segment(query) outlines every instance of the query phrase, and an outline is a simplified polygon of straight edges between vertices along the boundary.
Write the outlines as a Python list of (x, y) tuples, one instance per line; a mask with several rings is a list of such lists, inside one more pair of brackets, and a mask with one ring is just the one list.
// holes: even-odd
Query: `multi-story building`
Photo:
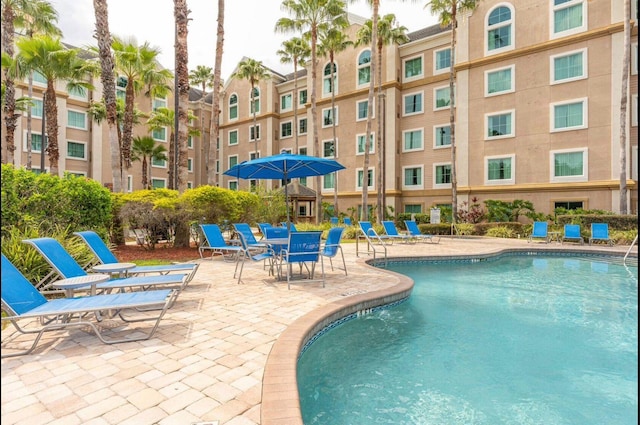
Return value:
[[(336, 187), (340, 211), (362, 208), (362, 186), (367, 181), (370, 205), (376, 203), (376, 193), (382, 189), (386, 205), (398, 212), (427, 212), (436, 205), (451, 205), (451, 174), (452, 168), (449, 75), (452, 64), (455, 69), (455, 135), (458, 202), (520, 199), (532, 201), (538, 212), (551, 213), (555, 207), (618, 210), (620, 187), (620, 130), (626, 128), (626, 168), (630, 212), (638, 213), (638, 62), (637, 26), (633, 25), (628, 122), (621, 127), (620, 107), (623, 58), (623, 1), (553, 0), (515, 1), (482, 0), (475, 11), (462, 17), (458, 26), (455, 62), (450, 55), (451, 31), (437, 25), (409, 33), (409, 43), (385, 46), (382, 52), (382, 90), (375, 93), (368, 178), (364, 178), (364, 151), (366, 134), (371, 53), (369, 46), (352, 47), (335, 55), (333, 83), (329, 58), (319, 58), (316, 89), (318, 147), (314, 146), (311, 68), (299, 70), (297, 74), (282, 75), (274, 71), (254, 89), (255, 129), (250, 86), (247, 80), (228, 79), (220, 93), (220, 129), (216, 152), (216, 183), (229, 189), (249, 189), (252, 184), (221, 174), (236, 163), (286, 150), (337, 159), (347, 169), (319, 178), (302, 179), (301, 184), (320, 192), (325, 202), (332, 203)], [(85, 117), (89, 99), (101, 97), (98, 89), (81, 100), (61, 88), (58, 102), (61, 118), (61, 169), (80, 173), (107, 183), (110, 179), (107, 130)], [(191, 106), (197, 119), (192, 126), (205, 129), (200, 137), (190, 138), (190, 187), (206, 184), (204, 145), (209, 140), (211, 93), (201, 102), (201, 91), (192, 90)], [(166, 181), (166, 164), (153, 164), (154, 187), (162, 187)], [(16, 156), (17, 165), (24, 164), (24, 119), (15, 137), (23, 156)], [(352, 40), (365, 18), (350, 15), (351, 25), (346, 31)], [(130, 170), (129, 189), (139, 189), (139, 165)], [(313, 219), (311, 202), (295, 212), (299, 218)], [(169, 129), (152, 134), (160, 142), (168, 142)], [(145, 126), (138, 127), (135, 134), (149, 134)], [(637, 23), (637, 2), (633, 2), (632, 15)], [(153, 100), (167, 105), (172, 108), (170, 98)], [(278, 187), (282, 182), (264, 181), (267, 186)], [(381, 145), (377, 143), (380, 127)]]

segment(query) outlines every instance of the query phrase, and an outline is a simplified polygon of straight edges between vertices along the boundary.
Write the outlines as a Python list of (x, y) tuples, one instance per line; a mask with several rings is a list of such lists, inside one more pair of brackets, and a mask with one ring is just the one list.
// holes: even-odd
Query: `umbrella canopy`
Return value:
[(316, 176), (321, 176), (344, 169), (344, 166), (334, 160), (304, 155), (298, 155), (287, 153), (280, 153), (280, 154), (256, 159), (243, 162), (232, 167), (222, 174), (243, 179), (260, 179), (285, 180), (285, 197), (287, 204), (287, 222), (289, 222), (289, 215), (288, 196), (286, 182), (287, 179)]

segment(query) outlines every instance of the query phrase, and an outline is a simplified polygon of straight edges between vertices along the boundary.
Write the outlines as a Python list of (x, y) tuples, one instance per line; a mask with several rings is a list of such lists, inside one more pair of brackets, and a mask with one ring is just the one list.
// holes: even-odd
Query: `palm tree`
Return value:
[(215, 185), (217, 181), (217, 173), (215, 168), (217, 156), (217, 145), (219, 130), (219, 116), (220, 112), (219, 105), (219, 89), (222, 85), (221, 72), (224, 38), (224, 0), (218, 0), (218, 7), (216, 53), (214, 68), (214, 72), (211, 115), (210, 132), (209, 142), (207, 146), (209, 149), (209, 155), (206, 156), (207, 170), (207, 182), (211, 185)]
[(255, 89), (261, 80), (265, 80), (269, 78), (270, 74), (261, 62), (250, 58), (244, 58), (238, 65), (237, 70), (232, 74), (230, 78), (244, 79), (249, 81), (251, 88), (250, 96), (251, 98), (251, 110), (253, 117), (253, 131), (252, 133), (256, 144), (255, 147), (256, 152), (258, 152), (258, 141), (259, 135), (257, 127), (257, 122), (256, 113), (259, 106), (255, 104), (254, 98), (255, 94)]
[[(108, 117), (106, 104), (104, 99), (97, 102), (91, 102), (88, 111), (89, 116), (99, 125)], [(116, 98), (116, 141), (118, 145), (118, 150), (121, 145), (122, 135), (121, 129), (124, 123), (125, 103), (124, 99), (120, 98)], [(134, 107), (133, 118), (133, 125), (137, 125), (141, 122), (141, 118), (147, 116), (136, 107)]]
[(310, 54), (310, 49), (308, 43), (300, 37), (294, 37), (282, 43), (282, 49), (278, 50), (277, 53), (281, 58), (281, 63), (293, 63), (294, 69), (294, 85), (293, 102), (294, 118), (293, 133), (295, 141), (295, 153), (299, 154), (298, 129), (298, 125), (297, 110), (299, 105), (298, 94), (298, 71), (298, 65), (305, 67)]
[(627, 214), (628, 210), (627, 201), (627, 191), (626, 157), (627, 145), (626, 141), (627, 127), (627, 108), (629, 88), (629, 82), (628, 84), (630, 66), (631, 36), (631, 7), (630, 0), (624, 0), (624, 47), (621, 88), (620, 113), (620, 155), (619, 159), (620, 173), (620, 187), (619, 214)]
[(151, 189), (151, 184), (150, 164), (154, 161), (167, 161), (166, 149), (163, 145), (157, 144), (153, 138), (149, 136), (144, 136), (142, 137), (135, 137), (132, 142), (132, 161), (140, 161), (142, 164), (142, 183), (143, 189)]
[(455, 58), (456, 34), (457, 30), (458, 14), (474, 10), (477, 6), (478, 0), (432, 0), (428, 4), (433, 15), (439, 15), (440, 25), (443, 27), (451, 27), (451, 43), (450, 51), (451, 63), (449, 75), (450, 109), (450, 120), (451, 160), (452, 210), (452, 224), (456, 224), (458, 210), (457, 205), (457, 183), (456, 160), (455, 129), (455, 123), (456, 119), (455, 110)]
[(116, 72), (127, 80), (127, 84), (125, 90), (125, 111), (122, 134), (121, 154), (124, 168), (128, 169), (131, 165), (131, 147), (133, 123), (133, 114), (135, 95), (141, 91), (145, 80), (149, 80), (152, 70), (156, 70), (157, 64), (156, 60), (160, 52), (159, 48), (150, 46), (147, 41), (140, 47), (133, 37), (127, 40), (114, 36), (112, 44)]
[[(322, 56), (329, 56), (331, 73), (330, 78), (332, 85), (336, 83), (334, 74), (335, 68), (335, 54), (343, 51), (354, 44), (343, 31), (344, 28), (332, 27), (325, 31), (321, 32), (319, 37), (320, 43), (318, 47), (318, 54)], [(337, 176), (337, 172), (333, 172), (334, 182), (334, 198), (333, 213), (335, 216), (338, 212), (338, 199)], [(332, 121), (333, 142), (334, 154), (337, 154), (336, 149), (337, 136), (336, 133), (336, 119), (334, 118)], [(331, 110), (334, 117), (335, 117), (335, 89), (331, 90)]]
[(101, 79), (103, 87), (103, 96), (105, 108), (105, 113), (109, 134), (109, 138), (113, 191), (117, 193), (122, 192), (124, 188), (121, 149), (120, 127), (117, 122), (117, 105), (115, 89), (114, 60), (111, 51), (111, 38), (108, 20), (108, 9), (107, 0), (94, 0), (94, 11), (96, 22), (96, 35), (101, 67)]
[[(187, 7), (187, 0), (174, 0), (174, 13), (176, 28), (176, 41), (175, 54), (176, 76), (177, 86), (175, 95), (178, 99), (177, 122), (177, 129), (175, 130), (177, 135), (177, 145), (175, 148), (178, 154), (177, 163), (177, 171), (175, 188), (182, 194), (187, 188), (188, 172), (187, 168), (188, 162), (188, 130), (189, 115), (188, 100), (189, 93), (188, 48), (187, 38), (188, 32), (188, 16), (190, 12)], [(186, 231), (184, 235), (178, 231), (176, 235), (177, 239), (173, 242), (178, 246), (188, 246), (189, 237), (187, 228)], [(182, 236), (187, 237), (184, 240)]]
[[(311, 50), (311, 106), (314, 152), (317, 156), (319, 152), (316, 99), (317, 65), (317, 53), (318, 35), (320, 31), (332, 26), (346, 27), (348, 23), (345, 9), (347, 4), (342, 0), (284, 0), (280, 7), (292, 17), (280, 18), (276, 23), (275, 30), (284, 33), (298, 31), (310, 40)], [(316, 204), (316, 223), (319, 223), (322, 212), (320, 184), (320, 177), (316, 177), (316, 187), (317, 191)]]
[[(202, 149), (204, 150), (203, 154), (205, 167), (208, 167), (208, 163), (207, 159), (210, 154), (210, 144), (204, 142), (204, 108), (206, 96), (206, 87), (210, 88), (213, 87), (213, 68), (201, 65), (197, 65), (195, 70), (191, 70), (189, 74), (189, 80), (191, 85), (200, 85), (202, 94), (200, 100), (200, 128)], [(212, 98), (215, 97), (215, 93), (212, 93)], [(208, 169), (206, 173), (208, 176)]]
[(53, 38), (47, 35), (39, 35), (32, 38), (23, 38), (16, 42), (19, 52), (16, 58), (19, 65), (17, 66), (25, 71), (38, 71), (47, 81), (47, 87), (45, 93), (44, 113), (46, 121), (48, 144), (46, 151), (49, 156), (50, 170), (51, 174), (58, 175), (58, 162), (59, 158), (58, 143), (58, 128), (55, 84), (57, 80), (67, 80), (67, 91), (75, 88), (92, 89), (92, 85), (82, 79), (88, 74), (95, 72), (95, 64), (80, 58), (78, 49), (67, 49), (58, 38)]
[[(410, 41), (406, 34), (407, 28), (403, 26), (397, 26), (396, 18), (394, 14), (387, 14), (378, 21), (377, 30), (377, 37), (376, 54), (378, 62), (376, 66), (377, 72), (378, 97), (377, 108), (377, 137), (378, 171), (377, 180), (378, 184), (377, 211), (378, 223), (384, 219), (384, 213), (386, 212), (385, 179), (385, 172), (384, 163), (385, 151), (383, 141), (382, 127), (383, 117), (382, 84), (382, 50), (385, 45), (404, 43)], [(358, 31), (356, 45), (371, 44), (373, 24), (371, 20), (367, 20), (363, 26)]]

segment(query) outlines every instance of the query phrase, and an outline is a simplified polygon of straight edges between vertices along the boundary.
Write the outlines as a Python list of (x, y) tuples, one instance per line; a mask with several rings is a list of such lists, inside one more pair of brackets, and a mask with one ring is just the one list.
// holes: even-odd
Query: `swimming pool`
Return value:
[(637, 267), (626, 267), (606, 258), (570, 255), (558, 256), (539, 255), (501, 255), (496, 257), (452, 262), (448, 261), (389, 263), (388, 269), (410, 276), (416, 281), (411, 298), (392, 307), (376, 309), (324, 332), (305, 348), (298, 362), (298, 385), (304, 424), (637, 424)]

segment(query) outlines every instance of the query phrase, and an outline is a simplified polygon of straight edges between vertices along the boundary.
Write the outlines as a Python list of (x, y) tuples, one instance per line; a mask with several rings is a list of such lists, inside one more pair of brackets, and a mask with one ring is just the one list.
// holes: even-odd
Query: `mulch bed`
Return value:
[(132, 244), (120, 245), (113, 249), (114, 253), (120, 262), (128, 262), (140, 260), (163, 260), (173, 262), (182, 262), (200, 259), (197, 247), (192, 243), (190, 247), (173, 247), (163, 243), (160, 243), (155, 245), (155, 249), (151, 250), (139, 245)]

